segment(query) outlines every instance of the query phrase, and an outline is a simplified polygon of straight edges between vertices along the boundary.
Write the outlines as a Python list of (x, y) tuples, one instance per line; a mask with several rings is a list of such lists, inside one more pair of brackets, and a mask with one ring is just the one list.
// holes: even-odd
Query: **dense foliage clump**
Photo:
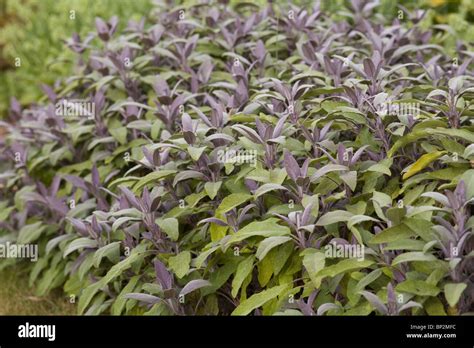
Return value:
[(123, 32), (118, 31), (118, 18), (96, 19), (96, 34), (85, 40), (76, 34), (67, 44), (76, 55), (75, 72), (59, 86), (43, 86), (49, 101), (24, 108), (14, 99), (11, 103), (2, 160), (10, 163), (1, 176), (0, 229), (2, 242), (39, 245), (40, 259), (31, 268), (30, 279), (41, 295), (58, 286), (77, 298), (78, 313), (97, 314), (344, 315), (430, 315), (463, 314), (472, 311), (474, 296), (473, 273), (474, 123), (472, 45), (458, 41), (452, 56), (437, 41), (445, 27), (423, 29), (423, 11), (396, 10), (391, 17), (377, 14), (377, 2), (353, 1), (334, 16), (323, 11), (317, 4), (312, 7), (204, 4), (175, 7), (157, 5), (149, 21), (131, 22)]

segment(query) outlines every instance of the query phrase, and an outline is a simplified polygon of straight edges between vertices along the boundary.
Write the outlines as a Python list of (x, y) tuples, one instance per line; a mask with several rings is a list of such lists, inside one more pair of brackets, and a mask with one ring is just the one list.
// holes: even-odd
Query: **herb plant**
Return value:
[[(473, 271), (474, 125), (472, 44), (459, 40), (453, 58), (436, 39), (445, 28), (423, 28), (423, 11), (410, 12), (401, 6), (390, 16), (377, 13), (377, 2), (352, 0), (334, 16), (316, 3), (312, 6), (200, 3), (173, 7), (157, 2), (149, 20), (131, 21), (121, 32), (118, 17), (96, 18), (94, 38), (75, 35), (67, 42), (77, 62), (73, 73), (57, 85), (43, 85), (47, 100), (23, 107), (13, 98), (7, 120), (1, 123), (8, 133), (0, 154), (8, 166), (0, 176), (0, 240), (39, 245), (40, 258), (31, 268), (30, 279), (41, 295), (60, 286), (82, 314), (207, 315), (458, 315), (472, 312), (474, 297)], [(70, 99), (93, 107), (94, 112), (66, 117), (57, 108)]]

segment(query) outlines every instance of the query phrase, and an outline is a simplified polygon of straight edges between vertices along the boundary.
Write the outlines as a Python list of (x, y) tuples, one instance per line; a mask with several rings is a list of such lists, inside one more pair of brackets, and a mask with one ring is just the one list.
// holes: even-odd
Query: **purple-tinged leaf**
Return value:
[(212, 285), (209, 281), (201, 279), (194, 279), (196, 280), (192, 280), (186, 284), (186, 285), (181, 291), (179, 295), (184, 296), (196, 290), (200, 289), (204, 287), (210, 286)]
[(298, 164), (295, 159), (291, 154), (289, 151), (285, 150), (284, 155), (284, 159), (283, 164), (287, 172), (287, 173), (292, 180), (296, 182), (297, 178), (302, 175)]
[(173, 281), (172, 276), (169, 272), (164, 264), (160, 261), (156, 259), (155, 258), (154, 265), (156, 277), (159, 283), (165, 291), (166, 290), (171, 289)]

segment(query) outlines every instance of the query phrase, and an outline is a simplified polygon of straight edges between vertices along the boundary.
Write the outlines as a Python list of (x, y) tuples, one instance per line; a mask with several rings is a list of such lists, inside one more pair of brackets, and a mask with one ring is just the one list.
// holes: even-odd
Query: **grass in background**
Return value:
[(39, 297), (34, 294), (34, 289), (28, 286), (28, 271), (17, 265), (0, 270), (0, 315), (76, 315), (75, 305), (69, 303), (67, 297), (63, 294), (61, 290), (55, 291), (46, 296)]
[[(38, 101), (43, 94), (39, 84), (44, 83), (52, 85), (58, 77), (69, 74), (75, 58), (74, 54), (65, 46), (64, 40), (71, 37), (74, 32), (80, 33), (82, 39), (90, 32), (95, 30), (95, 17), (99, 16), (108, 19), (114, 15), (118, 16), (120, 20), (119, 26), (123, 28), (132, 19), (137, 20), (144, 16), (149, 15), (152, 5), (152, 0), (4, 0), (0, 0), (0, 118), (5, 115), (11, 97), (15, 96), (24, 105)], [(15, 58), (21, 58), (21, 67), (15, 67)], [(74, 11), (74, 19), (71, 19), (71, 11)]]

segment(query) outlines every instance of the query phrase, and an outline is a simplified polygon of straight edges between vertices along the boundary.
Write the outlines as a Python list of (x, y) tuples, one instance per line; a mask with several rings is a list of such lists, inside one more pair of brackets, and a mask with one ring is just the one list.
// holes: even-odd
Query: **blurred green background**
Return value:
[[(52, 85), (58, 77), (66, 77), (70, 72), (76, 55), (65, 46), (64, 40), (71, 37), (74, 32), (78, 32), (83, 40), (89, 32), (95, 31), (95, 17), (99, 16), (108, 19), (116, 14), (121, 20), (119, 26), (124, 29), (129, 19), (139, 19), (150, 12), (152, 5), (151, 0), (0, 0), (0, 114), (4, 116), (9, 104), (10, 97), (15, 96), (23, 104), (27, 104), (37, 100), (43, 94), (39, 86), (41, 82)], [(21, 58), (21, 67), (15, 67), (16, 58)], [(74, 11), (75, 18), (71, 20), (71, 11)]]
[[(98, 16), (107, 19), (114, 15), (120, 17), (120, 28), (124, 27), (130, 19), (138, 19), (149, 14), (153, 6), (153, 0), (0, 0), (0, 118), (4, 118), (9, 105), (10, 97), (15, 96), (24, 105), (37, 101), (43, 93), (40, 88), (40, 82), (52, 85), (58, 77), (65, 77), (70, 73), (75, 55), (65, 47), (64, 40), (71, 37), (74, 32), (78, 32), (83, 39), (89, 32), (95, 31), (94, 18)], [(396, 17), (398, 9), (396, 4), (400, 4), (411, 10), (422, 8), (430, 9), (424, 25), (429, 26), (436, 24), (447, 24), (455, 30), (456, 35), (448, 34), (442, 35), (437, 39), (448, 49), (453, 49), (457, 38), (461, 38), (468, 41), (474, 41), (474, 0), (382, 0), (378, 12), (388, 17)], [(348, 0), (322, 0), (323, 9), (331, 11), (348, 4)], [(296, 0), (292, 2), (299, 5), (312, 4), (313, 1)], [(19, 57), (21, 61), (21, 66), (15, 66), (15, 61)], [(196, 0), (184, 0), (176, 3), (196, 2)], [(235, 5), (240, 1), (230, 0), (230, 6)], [(277, 0), (273, 2), (287, 4), (289, 1)], [(70, 19), (71, 11), (75, 11), (75, 19)], [(252, 1), (263, 5), (267, 1)]]

